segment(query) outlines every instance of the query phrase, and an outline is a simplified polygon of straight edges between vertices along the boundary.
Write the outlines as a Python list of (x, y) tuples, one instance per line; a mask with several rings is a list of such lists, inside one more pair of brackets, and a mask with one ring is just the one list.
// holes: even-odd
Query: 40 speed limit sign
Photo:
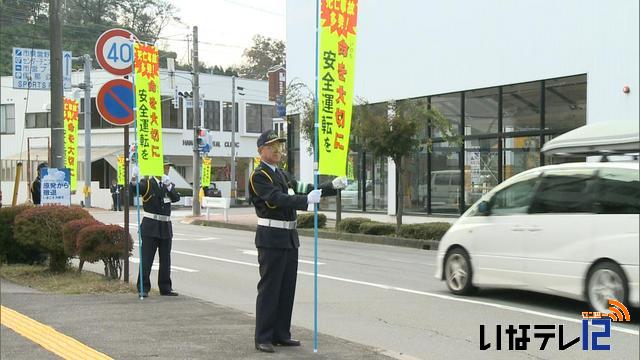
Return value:
[(108, 30), (101, 34), (96, 43), (95, 48), (96, 59), (103, 69), (112, 74), (122, 76), (131, 74), (133, 63), (133, 42), (136, 38), (130, 31), (123, 29), (116, 28)]

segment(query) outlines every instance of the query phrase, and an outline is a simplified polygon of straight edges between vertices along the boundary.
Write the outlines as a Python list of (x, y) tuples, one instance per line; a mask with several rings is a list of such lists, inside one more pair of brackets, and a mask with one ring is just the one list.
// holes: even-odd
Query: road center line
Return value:
[[(199, 270), (191, 269), (177, 266), (171, 265), (171, 270), (174, 270), (188, 272), (192, 273), (195, 272), (199, 272)], [(134, 257), (130, 257), (129, 260), (134, 263), (138, 264), (140, 262), (138, 258)], [(152, 265), (152, 270), (159, 270), (159, 266), (157, 262)]]
[[(258, 256), (258, 252), (257, 250), (253, 250), (237, 249), (245, 255)], [(298, 262), (301, 263), (310, 264), (314, 264), (314, 261), (304, 260), (299, 259)], [(325, 265), (325, 263), (319, 262), (318, 261), (318, 265)]]
[[(528, 314), (543, 317), (580, 324), (582, 323), (582, 320), (572, 318), (564, 316), (556, 315), (513, 306), (468, 299), (446, 295), (397, 287), (393, 286), (344, 278), (334, 276), (318, 274), (318, 277), (332, 280), (384, 289), (385, 290), (390, 290), (418, 295), (433, 297), (445, 300), (469, 303), (473, 304), (486, 306), (510, 311)], [(251, 263), (197, 254), (180, 251), (172, 250), (172, 253), (176, 253), (184, 255), (197, 257), (224, 262), (232, 263), (254, 267), (258, 267), (258, 264)], [(638, 336), (640, 335), (639, 331), (618, 326), (612, 325), (611, 330)], [(298, 271), (298, 274), (309, 276), (314, 276), (313, 272)]]

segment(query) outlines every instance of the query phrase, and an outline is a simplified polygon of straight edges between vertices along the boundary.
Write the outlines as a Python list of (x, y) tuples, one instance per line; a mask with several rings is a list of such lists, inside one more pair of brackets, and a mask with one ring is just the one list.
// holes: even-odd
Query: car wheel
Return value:
[(470, 294), (475, 288), (472, 284), (472, 271), (471, 264), (468, 253), (461, 248), (456, 248), (448, 252), (445, 259), (444, 264), (445, 279), (447, 286), (452, 293), (459, 295), (463, 295)]
[(612, 262), (604, 262), (596, 265), (591, 269), (587, 278), (586, 287), (586, 294), (589, 304), (593, 310), (605, 313), (609, 313), (609, 299), (615, 299), (627, 305), (628, 287), (628, 282), (621, 268), (616, 264)]

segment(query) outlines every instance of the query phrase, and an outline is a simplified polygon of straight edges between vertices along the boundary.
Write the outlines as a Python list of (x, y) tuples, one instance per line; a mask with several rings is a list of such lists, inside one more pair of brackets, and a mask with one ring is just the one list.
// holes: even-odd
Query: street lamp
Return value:
[[(232, 107), (231, 115), (232, 119), (231, 134), (231, 175), (230, 173), (231, 181), (231, 192), (230, 196), (231, 200), (231, 204), (236, 205), (236, 165), (235, 142), (236, 120), (236, 102), (235, 100), (236, 90), (243, 91), (245, 87), (236, 86), (236, 77), (232, 75), (232, 100), (231, 109)], [(246, 95), (243, 93), (237, 93), (240, 95)]]

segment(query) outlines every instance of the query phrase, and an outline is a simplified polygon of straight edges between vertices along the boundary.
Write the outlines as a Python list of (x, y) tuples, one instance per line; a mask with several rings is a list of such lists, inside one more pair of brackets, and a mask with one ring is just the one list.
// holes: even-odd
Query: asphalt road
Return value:
[[(581, 312), (588, 310), (584, 303), (557, 297), (512, 290), (486, 289), (471, 297), (451, 296), (444, 284), (433, 277), (436, 252), (415, 249), (320, 239), (318, 259), (318, 332), (383, 349), (399, 358), (442, 359), (460, 358), (515, 359), (523, 358), (636, 359), (639, 353), (638, 312), (632, 312), (632, 323), (613, 323), (610, 337), (599, 342), (612, 345), (610, 351), (582, 350), (582, 341), (563, 351), (559, 350), (559, 325), (563, 326), (563, 344), (582, 335)], [(255, 312), (256, 285), (258, 280), (257, 255), (252, 232), (181, 224), (174, 219), (174, 238), (172, 254), (172, 278), (175, 290), (183, 294), (234, 308), (251, 314)], [(314, 251), (313, 238), (302, 238), (296, 299), (293, 317), (293, 324), (312, 330), (314, 323)], [(509, 350), (509, 337), (505, 331), (509, 325), (530, 325), (528, 350)], [(534, 337), (533, 325), (555, 325), (555, 338), (550, 338), (545, 350), (539, 350), (543, 339)], [(100, 221), (122, 224), (122, 213), (105, 212), (93, 214)], [(480, 351), (480, 325), (485, 325), (485, 341), (492, 344), (489, 350)], [(138, 248), (135, 247), (131, 267), (131, 282), (137, 277)], [(496, 325), (502, 325), (502, 350), (496, 350)], [(151, 282), (154, 287), (157, 277), (154, 271)], [(137, 233), (132, 226), (132, 235), (137, 239)], [(102, 266), (96, 265), (97, 272)]]

